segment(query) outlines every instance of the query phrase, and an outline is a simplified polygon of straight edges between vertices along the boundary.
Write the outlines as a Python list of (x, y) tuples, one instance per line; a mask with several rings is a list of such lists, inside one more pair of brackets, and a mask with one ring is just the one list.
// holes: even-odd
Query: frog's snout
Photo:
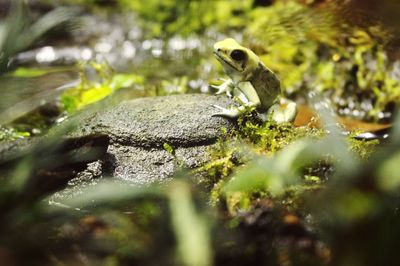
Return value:
[(220, 44), (219, 43), (215, 43), (213, 46), (213, 51), (214, 53), (218, 53), (222, 52), (223, 49), (222, 48)]
[(215, 47), (214, 48), (213, 53), (216, 57), (220, 57), (223, 52), (223, 49)]

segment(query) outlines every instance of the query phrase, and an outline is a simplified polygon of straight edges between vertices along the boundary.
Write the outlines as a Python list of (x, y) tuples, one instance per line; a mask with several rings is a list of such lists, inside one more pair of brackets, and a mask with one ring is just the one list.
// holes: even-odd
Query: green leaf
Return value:
[(189, 186), (182, 182), (176, 182), (170, 185), (168, 194), (172, 218), (172, 223), (178, 244), (178, 253), (183, 265), (190, 266), (205, 266), (212, 265), (212, 255), (210, 233), (210, 226), (207, 217), (199, 213), (196, 209), (191, 195)]
[(110, 83), (109, 86), (112, 90), (117, 90), (122, 88), (126, 88), (130, 87), (135, 84), (142, 84), (144, 83), (144, 79), (142, 76), (131, 74), (115, 74), (112, 78)]

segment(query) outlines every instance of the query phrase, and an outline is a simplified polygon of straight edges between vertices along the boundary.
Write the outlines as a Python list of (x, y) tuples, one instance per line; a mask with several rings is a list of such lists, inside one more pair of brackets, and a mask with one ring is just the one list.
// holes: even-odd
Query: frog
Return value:
[(293, 122), (297, 113), (297, 107), (296, 103), (281, 96), (281, 84), (279, 79), (275, 73), (267, 67), (253, 51), (241, 45), (234, 38), (228, 38), (214, 43), (213, 50), (214, 55), (221, 64), (225, 72), (229, 77), (229, 79), (225, 79), (221, 85), (210, 85), (217, 90), (216, 94), (226, 93), (228, 97), (235, 97), (239, 102), (240, 106), (233, 106), (227, 109), (217, 105), (212, 105), (220, 111), (212, 115), (221, 117), (232, 118), (236, 118), (250, 110), (255, 109), (263, 121), (267, 121), (270, 116), (273, 121), (278, 123)]

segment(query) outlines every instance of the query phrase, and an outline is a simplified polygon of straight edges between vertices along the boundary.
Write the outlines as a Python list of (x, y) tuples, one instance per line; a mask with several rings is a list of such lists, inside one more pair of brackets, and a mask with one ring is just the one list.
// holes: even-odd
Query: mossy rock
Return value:
[(192, 168), (200, 166), (209, 160), (207, 148), (215, 143), (224, 131), (221, 128), (232, 129), (236, 123), (223, 118), (211, 116), (218, 111), (213, 105), (219, 105), (226, 108), (232, 103), (227, 97), (201, 94), (189, 94), (187, 95), (180, 95), (157, 97), (141, 98), (123, 102), (116, 106), (96, 113), (83, 119), (79, 125), (68, 137), (78, 138), (90, 135), (107, 135), (110, 140), (104, 165), (110, 175), (116, 178), (124, 180), (134, 184), (148, 184), (163, 181), (171, 177), (179, 167)]

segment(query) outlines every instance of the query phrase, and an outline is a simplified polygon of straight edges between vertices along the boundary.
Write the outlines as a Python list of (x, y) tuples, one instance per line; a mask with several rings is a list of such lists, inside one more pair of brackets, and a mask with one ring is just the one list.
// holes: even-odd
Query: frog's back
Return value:
[(250, 81), (257, 93), (259, 97), (262, 105), (258, 108), (260, 112), (264, 112), (268, 110), (276, 101), (278, 99), (281, 92), (280, 86), (280, 82), (276, 75), (264, 65), (261, 63), (259, 63), (257, 68), (254, 72), (250, 80)]

